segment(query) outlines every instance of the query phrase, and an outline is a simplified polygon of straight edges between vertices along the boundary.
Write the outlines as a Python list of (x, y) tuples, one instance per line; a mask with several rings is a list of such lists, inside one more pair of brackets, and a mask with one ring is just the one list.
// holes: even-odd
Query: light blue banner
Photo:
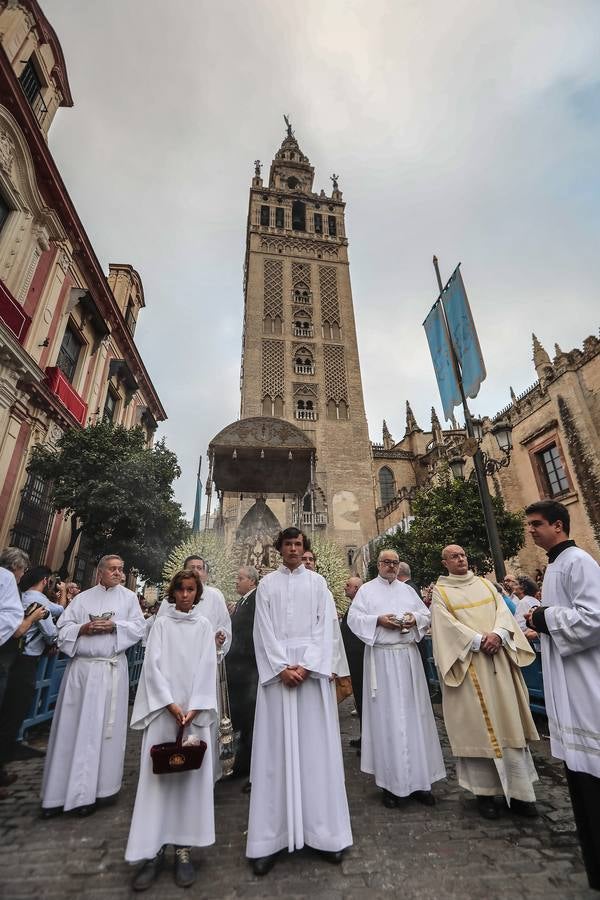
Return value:
[(449, 281), (442, 297), (448, 328), (456, 356), (460, 367), (464, 392), (467, 397), (475, 398), (479, 392), (482, 381), (486, 378), (486, 371), (476, 330), (461, 274), (458, 266)]
[(424, 323), (425, 330), (431, 354), (441, 399), (445, 419), (450, 420), (453, 416), (454, 407), (461, 404), (461, 394), (451, 356), (448, 334), (440, 301), (438, 300), (428, 315)]

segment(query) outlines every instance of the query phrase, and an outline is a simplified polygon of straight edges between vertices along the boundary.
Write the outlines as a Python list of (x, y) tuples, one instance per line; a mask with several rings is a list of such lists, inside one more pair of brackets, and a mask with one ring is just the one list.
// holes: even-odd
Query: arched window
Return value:
[(282, 418), (284, 413), (284, 408), (283, 399), (280, 397), (276, 397), (274, 401), (273, 408), (273, 413), (275, 417)]
[(338, 414), (340, 420), (346, 420), (348, 417), (348, 406), (345, 400), (341, 399), (338, 405)]
[(327, 403), (327, 418), (333, 420), (337, 419), (337, 407), (335, 401), (331, 398)]
[(396, 493), (395, 482), (393, 472), (387, 466), (383, 466), (379, 471), (378, 475), (380, 488), (381, 506), (386, 505), (389, 501), (393, 499)]
[(311, 296), (307, 286), (302, 283), (295, 285), (294, 288), (293, 299), (295, 303), (307, 304), (311, 302)]
[(262, 405), (262, 412), (263, 416), (272, 416), (272, 401), (270, 397), (267, 396), (263, 398)]
[(293, 230), (306, 231), (306, 213), (305, 204), (301, 201), (297, 200), (292, 203), (292, 226)]
[(294, 360), (295, 371), (297, 374), (310, 375), (314, 375), (314, 362), (310, 351), (305, 348), (301, 348), (297, 350)]

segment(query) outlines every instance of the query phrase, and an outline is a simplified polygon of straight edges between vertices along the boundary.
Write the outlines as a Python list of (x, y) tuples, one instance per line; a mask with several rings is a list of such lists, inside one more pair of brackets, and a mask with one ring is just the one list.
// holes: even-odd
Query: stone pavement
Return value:
[[(216, 786), (216, 846), (192, 852), (200, 868), (198, 883), (186, 892), (176, 887), (167, 868), (153, 889), (145, 893), (149, 900), (194, 897), (234, 900), (238, 898), (309, 898), (313, 900), (370, 900), (381, 897), (430, 900), (519, 898), (592, 898), (600, 896), (587, 888), (560, 763), (549, 759), (547, 738), (533, 750), (541, 781), (536, 787), (542, 818), (525, 821), (507, 812), (499, 821), (487, 822), (478, 817), (474, 804), (455, 783), (455, 773), (438, 707), (436, 713), (448, 766), (448, 780), (436, 785), (437, 806), (431, 810), (412, 802), (402, 810), (385, 810), (371, 777), (361, 774), (357, 754), (349, 746), (350, 738), (357, 736), (358, 725), (349, 699), (339, 709), (354, 841), (341, 866), (332, 866), (309, 851), (283, 856), (266, 878), (255, 878), (244, 858), (248, 797), (240, 792), (240, 781), (229, 781)], [(46, 821), (38, 819), (38, 794), (43, 760), (12, 763), (19, 776), (8, 799), (0, 802), (0, 896), (9, 900), (20, 898), (89, 898), (93, 900), (118, 900), (132, 896), (129, 887), (131, 871), (123, 859), (137, 779), (139, 734), (130, 733), (126, 763), (124, 785), (118, 804), (83, 820), (67, 815)], [(43, 746), (44, 734), (31, 741)]]

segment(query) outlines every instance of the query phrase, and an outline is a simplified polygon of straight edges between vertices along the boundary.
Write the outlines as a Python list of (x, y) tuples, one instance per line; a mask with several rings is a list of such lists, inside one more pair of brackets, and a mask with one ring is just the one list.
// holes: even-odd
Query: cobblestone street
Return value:
[[(439, 898), (592, 898), (598, 895), (587, 889), (561, 766), (548, 757), (548, 741), (544, 739), (533, 752), (541, 781), (536, 788), (542, 818), (527, 822), (507, 812), (498, 822), (484, 822), (454, 780), (454, 769), (437, 707), (436, 712), (443, 738), (449, 778), (434, 788), (439, 803), (431, 810), (412, 802), (401, 810), (385, 810), (371, 778), (360, 773), (357, 754), (348, 743), (358, 732), (357, 719), (351, 715), (352, 701), (346, 701), (340, 709), (347, 784), (355, 842), (340, 867), (331, 866), (309, 851), (281, 857), (272, 872), (261, 880), (252, 874), (244, 856), (248, 801), (238, 780), (216, 786), (216, 846), (193, 853), (199, 868), (199, 880), (186, 894), (206, 898), (310, 898), (314, 900), (365, 900), (376, 897)], [(67, 815), (47, 821), (40, 820), (38, 794), (43, 760), (36, 760), (11, 764), (20, 773), (8, 799), (0, 803), (0, 890), (2, 898), (123, 898), (131, 896), (129, 885), (132, 870), (122, 860), (137, 780), (139, 736), (130, 732), (123, 789), (118, 804), (83, 820)], [(167, 868), (147, 897), (163, 899), (182, 896)], [(46, 736), (38, 735), (33, 742), (42, 746)]]

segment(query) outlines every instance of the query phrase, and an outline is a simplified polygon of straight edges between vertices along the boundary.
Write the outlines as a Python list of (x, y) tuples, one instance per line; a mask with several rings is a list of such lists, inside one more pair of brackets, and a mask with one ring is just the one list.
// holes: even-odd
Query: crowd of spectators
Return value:
[(43, 565), (31, 566), (27, 554), (19, 548), (7, 547), (0, 552), (0, 800), (7, 796), (7, 789), (19, 776), (14, 771), (8, 772), (4, 766), (11, 761), (44, 755), (43, 751), (18, 740), (21, 727), (34, 698), (38, 666), (41, 657), (56, 655), (57, 630), (56, 623), (68, 605), (81, 589), (75, 582), (66, 582), (48, 567)]

